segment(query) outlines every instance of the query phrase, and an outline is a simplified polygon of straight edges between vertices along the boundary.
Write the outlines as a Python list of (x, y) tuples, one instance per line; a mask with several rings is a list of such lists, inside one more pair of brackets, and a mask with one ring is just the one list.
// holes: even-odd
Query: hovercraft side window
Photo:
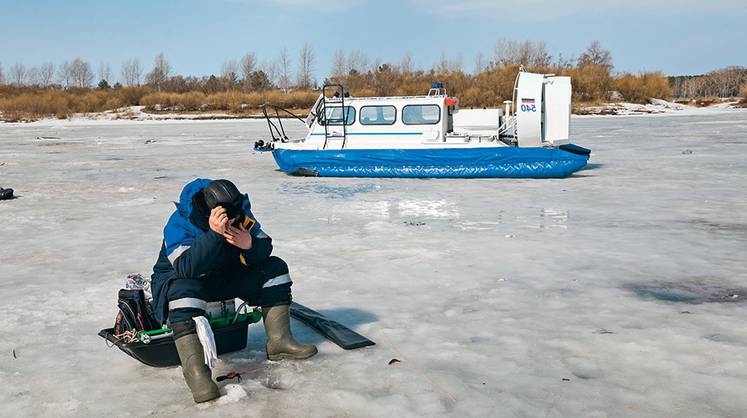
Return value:
[[(342, 107), (326, 107), (323, 118), (320, 118), (319, 125), (324, 125), (326, 124), (330, 126), (338, 125), (342, 125), (343, 120), (342, 115)], [(351, 106), (345, 106), (345, 125), (352, 125), (355, 121), (355, 114), (356, 116), (355, 108)]]
[(393, 125), (396, 121), (396, 108), (393, 106), (386, 105), (388, 106), (363, 106), (360, 110), (360, 123), (363, 125)]
[(439, 123), (441, 118), (441, 111), (439, 105), (408, 105), (403, 108), (402, 115), (402, 120), (404, 124), (411, 125), (434, 125)]

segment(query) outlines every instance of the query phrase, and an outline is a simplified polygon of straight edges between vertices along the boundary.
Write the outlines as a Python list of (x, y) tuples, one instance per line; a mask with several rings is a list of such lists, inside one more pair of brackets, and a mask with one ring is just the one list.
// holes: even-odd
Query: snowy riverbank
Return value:
[[(20, 122), (47, 125), (55, 125), (65, 121), (71, 124), (81, 124), (115, 122), (145, 122), (188, 121), (243, 120), (264, 119), (261, 113), (251, 114), (240, 114), (220, 112), (194, 112), (190, 113), (170, 112), (146, 112), (143, 106), (130, 106), (123, 108), (99, 113), (75, 114), (65, 119), (47, 118), (32, 122)], [(725, 101), (711, 106), (703, 107), (690, 106), (658, 99), (652, 99), (649, 104), (641, 104), (621, 102), (607, 103), (600, 105), (583, 105), (577, 109), (573, 117), (604, 116), (631, 116), (681, 114), (686, 115), (709, 114), (743, 110), (734, 106), (738, 103), (731, 101)], [(8, 123), (0, 121), (0, 126)], [(304, 116), (303, 111), (298, 114)]]

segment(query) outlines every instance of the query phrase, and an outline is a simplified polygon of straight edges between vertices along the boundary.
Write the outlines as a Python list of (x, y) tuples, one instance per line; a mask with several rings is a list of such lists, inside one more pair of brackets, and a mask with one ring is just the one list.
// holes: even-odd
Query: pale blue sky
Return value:
[(97, 68), (100, 62), (108, 62), (117, 77), (123, 60), (138, 57), (146, 70), (150, 70), (154, 55), (163, 50), (176, 73), (192, 75), (218, 74), (225, 58), (238, 58), (247, 51), (255, 51), (260, 61), (274, 59), (281, 48), (287, 47), (295, 64), (299, 48), (307, 41), (314, 46), (316, 58), (315, 76), (321, 80), (328, 72), (335, 49), (362, 49), (372, 59), (395, 62), (408, 50), (420, 68), (429, 68), (443, 54), (453, 58), (461, 56), (465, 70), (472, 71), (478, 51), (489, 57), (497, 40), (501, 38), (544, 40), (554, 55), (576, 56), (595, 38), (611, 51), (617, 71), (662, 70), (669, 74), (697, 74), (729, 65), (747, 66), (747, 6), (743, 0), (557, 0), (553, 1), (455, 0), (444, 2), (429, 0), (266, 0), (199, 0), (63, 1), (20, 1), (0, 0), (0, 61), (6, 71), (16, 61), (32, 67), (47, 61), (57, 63), (80, 56)]

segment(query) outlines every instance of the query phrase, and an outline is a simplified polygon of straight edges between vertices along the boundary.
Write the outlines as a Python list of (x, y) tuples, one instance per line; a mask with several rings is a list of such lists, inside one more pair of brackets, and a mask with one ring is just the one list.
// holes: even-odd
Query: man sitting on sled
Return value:
[(263, 231), (251, 212), (248, 195), (242, 195), (233, 183), (227, 180), (196, 179), (185, 186), (173, 213), (164, 229), (164, 239), (152, 278), (154, 314), (160, 323), (168, 322), (172, 329), (184, 376), (196, 402), (203, 402), (219, 397), (217, 385), (213, 382), (210, 369), (204, 362), (204, 352), (196, 331), (196, 325), (192, 318), (204, 315), (207, 303), (239, 297), (251, 305), (262, 307), (263, 322), (267, 336), (266, 354), (270, 360), (309, 358), (317, 353), (316, 346), (300, 344), (291, 336), (289, 309), (292, 285), (287, 264), (280, 258), (272, 256), (272, 240)]

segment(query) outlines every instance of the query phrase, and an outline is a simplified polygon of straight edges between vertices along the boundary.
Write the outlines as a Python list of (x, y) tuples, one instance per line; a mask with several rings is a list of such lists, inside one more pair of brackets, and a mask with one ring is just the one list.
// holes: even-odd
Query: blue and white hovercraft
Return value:
[(498, 177), (509, 178), (563, 178), (587, 165), (590, 150), (570, 144), (571, 77), (538, 74), (520, 71), (515, 84), (514, 100), (504, 102), (506, 109), (459, 109), (457, 98), (448, 96), (441, 84), (435, 83), (426, 96), (388, 97), (349, 97), (341, 85), (326, 85), (304, 122), (309, 131), (304, 138), (288, 139), (279, 114), (285, 109), (270, 105), (263, 106), (273, 140), (268, 145), (259, 140), (255, 147), (261, 150), (271, 150), (281, 171), (295, 175), (331, 177), (431, 177), (454, 178)]

